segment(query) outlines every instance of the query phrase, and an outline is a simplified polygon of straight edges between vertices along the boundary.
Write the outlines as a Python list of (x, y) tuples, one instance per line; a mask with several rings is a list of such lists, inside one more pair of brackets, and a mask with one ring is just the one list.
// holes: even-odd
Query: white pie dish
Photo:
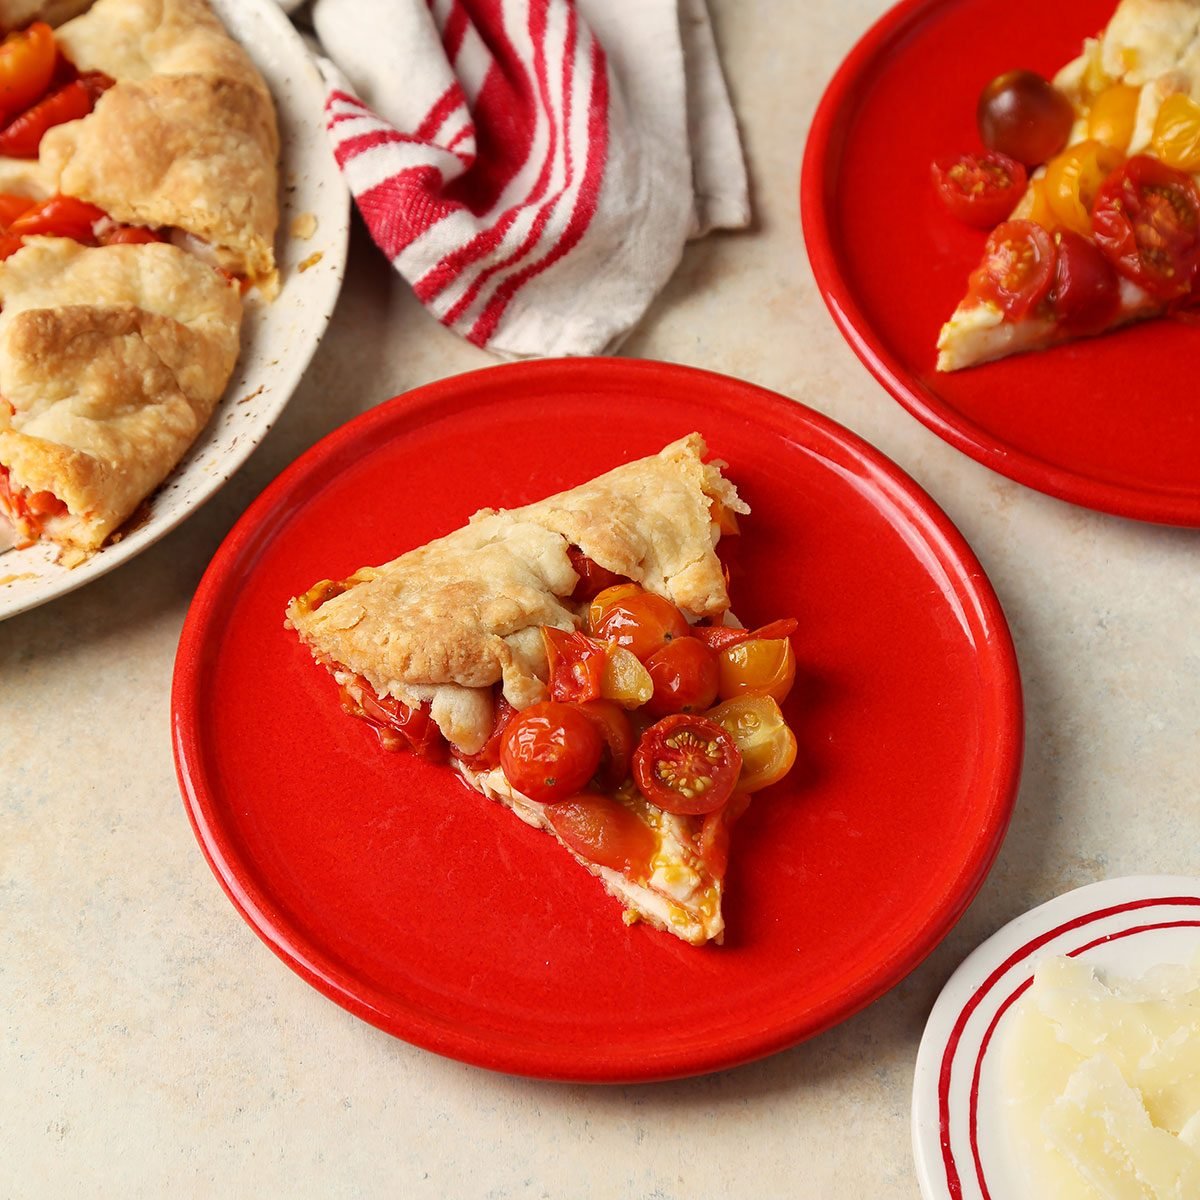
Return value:
[(1160, 963), (1189, 964), (1200, 950), (1200, 878), (1176, 876), (1133, 876), (1101, 881), (1058, 896), (1010, 922), (968, 956), (947, 983), (931, 1013), (918, 1051), (912, 1103), (912, 1136), (917, 1175), (923, 1200), (1027, 1200), (1021, 1173), (1013, 1161), (1002, 1121), (1001, 1062), (1016, 1000), (1043, 959), (1069, 954), (1100, 970), (1135, 979)]
[[(270, 304), (253, 295), (247, 298), (239, 357), (222, 402), (188, 454), (148, 500), (148, 515), (139, 521), (136, 514), (123, 537), (72, 569), (56, 563), (54, 548), (43, 545), (4, 552), (8, 524), (0, 520), (0, 619), (15, 615), (78, 588), (133, 557), (169, 533), (228, 480), (264, 438), (298, 385), (332, 314), (344, 277), (349, 223), (349, 195), (326, 140), (323, 112), (326, 87), (303, 41), (274, 0), (210, 0), (231, 34), (244, 46), (270, 87), (277, 109), (281, 142), (280, 181), (280, 223), (275, 245), (281, 276), (281, 294)], [(315, 230), (307, 239), (291, 232), (296, 219)]]

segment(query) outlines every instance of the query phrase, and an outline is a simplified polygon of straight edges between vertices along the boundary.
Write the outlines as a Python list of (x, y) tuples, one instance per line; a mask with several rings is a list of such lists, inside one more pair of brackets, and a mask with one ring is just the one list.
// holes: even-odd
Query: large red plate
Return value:
[(904, 406), (947, 441), (992, 468), (1022, 483), (1081, 505), (1144, 520), (1200, 527), (1200, 413), (1187, 370), (1200, 348), (1200, 328), (1175, 321), (1150, 322), (1102, 337), (951, 374), (935, 373), (937, 331), (961, 298), (986, 236), (959, 224), (939, 208), (928, 173), (934, 157), (980, 147), (974, 114), (979, 91), (991, 77), (1017, 66), (1051, 74), (1079, 53), (1083, 38), (1106, 25), (1115, 0), (907, 0), (890, 11), (856, 46), (833, 79), (816, 113), (807, 146), (801, 188), (804, 233), (815, 276), (837, 325), (870, 370)]
[[(280, 476), (243, 516), (205, 574), (186, 622), (176, 665), (172, 716), (179, 778), (199, 841), (232, 901), (266, 942), (309, 982), (357, 1015), (420, 1046), (487, 1067), (554, 1078), (605, 1081), (664, 1078), (725, 1067), (783, 1048), (844, 1018), (897, 982), (941, 939), (977, 890), (1002, 840), (1015, 794), (1022, 744), (1019, 676), (1005, 620), (982, 570), (955, 529), (915, 484), (870, 447), (817, 413), (739, 381), (666, 364), (599, 359), (504, 366), (440, 381), (379, 406), (326, 438)], [(798, 617), (799, 682), (787, 707), (801, 746), (800, 766), (786, 782), (760, 796), (738, 828), (727, 900), (727, 944), (697, 950), (649, 928), (625, 928), (617, 904), (550, 839), (462, 786), (450, 771), (380, 750), (368, 728), (339, 711), (332, 683), (282, 625), (286, 600), (317, 580), (385, 559), (459, 526), (479, 506), (527, 503), (657, 448), (694, 428), (703, 432), (752, 506), (732, 583), (737, 613), (750, 625), (789, 613)]]

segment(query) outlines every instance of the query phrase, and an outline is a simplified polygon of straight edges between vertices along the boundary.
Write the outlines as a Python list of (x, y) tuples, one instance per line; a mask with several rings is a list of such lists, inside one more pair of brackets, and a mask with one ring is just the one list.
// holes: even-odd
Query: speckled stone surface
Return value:
[(781, 391), (831, 414), (897, 460), (946, 508), (987, 568), (1011, 621), (1025, 680), (1028, 738), (1024, 779), (1010, 836), (982, 893), (941, 947), (901, 985), (860, 1015), (806, 1045), (730, 1073), (658, 1086), (587, 1089), (498, 1076), (426, 1054), (360, 1023), (309, 988), (261, 944), (223, 896), (195, 844), (174, 782), (168, 722), (172, 657), (190, 596), (208, 559), (243, 508), (284, 465), (320, 436), (373, 403), (414, 385), (490, 361), (428, 320), (356, 227), (345, 291), (329, 332), (293, 402), (246, 467), (206, 508), (145, 554), (77, 592), (0, 627), (0, 1196), (592, 1197), (799, 1197), (805, 1200), (916, 1200), (909, 1142), (909, 1096), (917, 1042), (936, 993), (967, 951), (1017, 913), (1065, 889), (1106, 876), (1144, 872), (1196, 873), (1200, 804), (1200, 532), (1144, 526), (1072, 508), (1000, 478), (945, 445), (886, 396), (835, 332), (809, 273), (797, 220), (797, 174), (807, 124), (824, 83), (855, 38), (884, 7), (880, 0), (715, 0), (715, 21), (747, 145), (758, 216), (754, 231), (697, 243), (625, 352), (711, 367)]

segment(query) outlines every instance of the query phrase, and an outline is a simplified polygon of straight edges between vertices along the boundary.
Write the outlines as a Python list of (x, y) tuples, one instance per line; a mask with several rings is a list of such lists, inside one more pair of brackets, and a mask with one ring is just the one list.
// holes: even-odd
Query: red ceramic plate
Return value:
[[(870, 447), (817, 413), (734, 379), (658, 363), (598, 359), (498, 367), (437, 382), (377, 407), (326, 438), (281, 475), (248, 510), (213, 560), (189, 612), (178, 655), (172, 703), (179, 779), (200, 844), (231, 899), (263, 939), (304, 978), (355, 1014), (415, 1044), (486, 1067), (562, 1080), (654, 1080), (727, 1067), (788, 1046), (841, 1020), (895, 984), (936, 945), (978, 889), (1002, 840), (1014, 798), (1023, 741), (1018, 671), (1004, 617), (978, 563), (948, 520), (908, 478)], [(381, 561), (455, 528), (479, 507), (528, 503), (649, 452), (694, 429), (702, 431), (755, 511), (745, 522), (732, 584), (737, 614), (751, 626), (785, 614), (798, 617), (799, 681), (786, 707), (802, 748), (797, 771), (758, 798), (737, 829), (726, 904), (727, 944), (698, 950), (647, 927), (623, 926), (619, 906), (550, 839), (462, 786), (451, 771), (381, 750), (367, 726), (341, 713), (332, 683), (282, 624), (286, 601), (318, 580)]]
[(936, 157), (980, 148), (974, 112), (981, 86), (1002, 71), (1021, 66), (1050, 75), (1079, 52), (1083, 38), (1106, 25), (1115, 0), (907, 0), (890, 11), (857, 45), (833, 79), (817, 111), (807, 146), (801, 188), (804, 234), (816, 279), (837, 324), (866, 365), (900, 402), (940, 436), (986, 465), (1022, 483), (1081, 505), (1144, 520), (1200, 527), (1200, 420), (1184, 368), (1200, 347), (1200, 328), (1173, 321), (1151, 322), (1110, 335), (951, 374), (934, 372), (937, 333), (961, 297), (987, 237), (958, 223), (942, 209), (930, 186), (930, 163)]

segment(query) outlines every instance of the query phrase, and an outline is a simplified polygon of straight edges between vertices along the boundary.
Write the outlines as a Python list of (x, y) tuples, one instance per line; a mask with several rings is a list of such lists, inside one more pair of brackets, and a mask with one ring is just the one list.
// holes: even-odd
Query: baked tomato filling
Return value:
[(27, 489), (13, 485), (8, 468), (0, 465), (0, 511), (11, 523), (17, 534), (16, 548), (25, 548), (35, 543), (42, 534), (45, 522), (53, 518), (65, 515), (68, 511), (66, 504), (51, 492), (45, 491), (31, 492)]
[[(511, 789), (538, 806), (560, 839), (580, 857), (651, 886), (667, 825), (700, 877), (719, 878), (725, 869), (731, 825), (748, 805), (750, 795), (784, 778), (796, 760), (796, 740), (779, 707), (794, 685), (796, 665), (791, 639), (798, 622), (786, 618), (752, 630), (704, 622), (692, 625), (673, 603), (601, 568), (592, 569), (574, 547), (580, 626), (573, 629), (541, 628), (547, 662), (546, 699), (518, 712), (504, 697), (499, 684), (493, 687), (493, 726), (483, 748), (468, 756), (445, 740), (425, 703), (415, 709), (376, 693), (363, 678), (339, 676), (343, 709), (371, 724), (384, 747), (443, 761), (448, 757), (472, 775), (500, 770)], [(309, 593), (314, 608), (344, 588), (339, 584), (323, 584)]]

